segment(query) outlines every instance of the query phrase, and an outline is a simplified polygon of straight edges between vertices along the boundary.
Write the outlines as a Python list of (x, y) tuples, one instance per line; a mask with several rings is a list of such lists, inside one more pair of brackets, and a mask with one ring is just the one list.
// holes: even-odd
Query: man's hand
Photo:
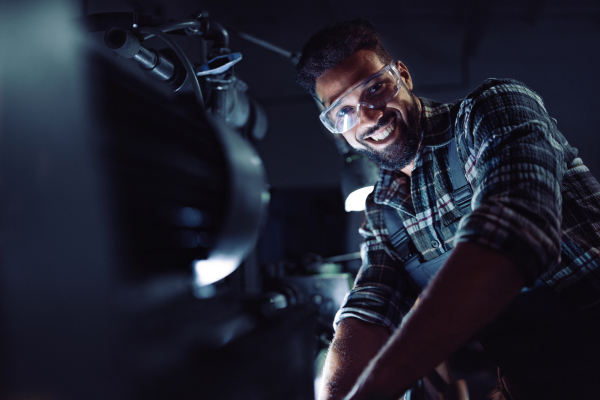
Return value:
[(524, 284), (525, 280), (523, 273), (504, 255), (472, 243), (459, 243), (446, 263), (424, 293), (418, 306), (364, 370), (350, 393), (344, 400), (364, 400), (369, 399), (396, 400), (408, 389), (412, 383), (432, 370), (441, 362), (495, 318), (508, 303), (518, 295)]
[(388, 340), (390, 336), (386, 328), (354, 318), (346, 318), (339, 323), (334, 339), (328, 353), (323, 373), (323, 385), (319, 394), (319, 400), (341, 400), (347, 395), (368, 363)]

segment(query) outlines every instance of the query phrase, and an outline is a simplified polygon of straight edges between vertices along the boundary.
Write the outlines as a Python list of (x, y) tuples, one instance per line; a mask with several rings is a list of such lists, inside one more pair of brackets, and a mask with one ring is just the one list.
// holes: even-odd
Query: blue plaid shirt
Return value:
[[(423, 138), (411, 177), (396, 171), (382, 170), (378, 182), (366, 203), (366, 221), (360, 231), (365, 240), (361, 248), (363, 263), (352, 289), (336, 317), (335, 326), (344, 318), (354, 317), (386, 327), (390, 332), (397, 328), (419, 294), (419, 290), (407, 276), (400, 258), (395, 254), (383, 219), (382, 206), (389, 205), (397, 210), (423, 261), (428, 261), (450, 250), (459, 242), (472, 242), (501, 252), (510, 258), (525, 272), (528, 287), (538, 280), (553, 288), (580, 310), (600, 303), (600, 186), (557, 128), (556, 123), (548, 114), (540, 97), (520, 82), (506, 79), (489, 79), (463, 100), (444, 105), (421, 97)], [(465, 176), (473, 191), (472, 211), (464, 216), (453, 200), (448, 158), (448, 143), (456, 139), (459, 157), (464, 167)]]

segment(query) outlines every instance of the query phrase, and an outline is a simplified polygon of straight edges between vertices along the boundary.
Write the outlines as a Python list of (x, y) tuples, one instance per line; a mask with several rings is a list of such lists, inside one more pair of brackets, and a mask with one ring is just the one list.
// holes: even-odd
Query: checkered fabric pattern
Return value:
[[(382, 170), (377, 185), (367, 200), (366, 221), (360, 231), (365, 240), (361, 248), (363, 263), (352, 289), (335, 319), (334, 326), (346, 317), (354, 317), (386, 327), (390, 331), (396, 330), (419, 294), (419, 290), (408, 278), (401, 259), (393, 250), (383, 218), (382, 205), (389, 205), (397, 210), (423, 261), (431, 260), (450, 250), (459, 242), (473, 242), (501, 252), (511, 258), (525, 272), (528, 287), (538, 281), (553, 288), (581, 310), (600, 304), (600, 186), (557, 128), (556, 121), (549, 116), (540, 97), (520, 82), (507, 79), (488, 79), (463, 100), (444, 105), (421, 97), (423, 138), (411, 177), (396, 171)], [(465, 176), (473, 191), (472, 212), (464, 214), (454, 203), (448, 157), (448, 143), (456, 139), (460, 161), (464, 166)]]

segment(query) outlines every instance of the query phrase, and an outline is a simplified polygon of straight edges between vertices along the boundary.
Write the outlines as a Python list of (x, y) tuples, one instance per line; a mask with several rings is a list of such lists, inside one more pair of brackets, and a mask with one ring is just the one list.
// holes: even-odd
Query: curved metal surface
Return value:
[(194, 260), (193, 265), (195, 286), (201, 287), (211, 284), (227, 276), (236, 269), (255, 245), (265, 219), (269, 198), (264, 168), (261, 160), (251, 145), (224, 123), (213, 117), (210, 121), (217, 127), (216, 131), (222, 133), (219, 137), (226, 153), (230, 179), (227, 212), (224, 223), (214, 246), (206, 260)]

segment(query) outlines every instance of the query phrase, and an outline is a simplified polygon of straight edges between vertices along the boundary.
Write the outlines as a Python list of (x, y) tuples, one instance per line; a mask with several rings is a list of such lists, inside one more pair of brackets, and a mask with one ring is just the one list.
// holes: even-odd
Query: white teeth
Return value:
[(369, 137), (371, 139), (375, 141), (380, 141), (388, 137), (391, 132), (393, 131), (394, 127), (394, 123), (392, 122), (382, 131), (376, 133)]

